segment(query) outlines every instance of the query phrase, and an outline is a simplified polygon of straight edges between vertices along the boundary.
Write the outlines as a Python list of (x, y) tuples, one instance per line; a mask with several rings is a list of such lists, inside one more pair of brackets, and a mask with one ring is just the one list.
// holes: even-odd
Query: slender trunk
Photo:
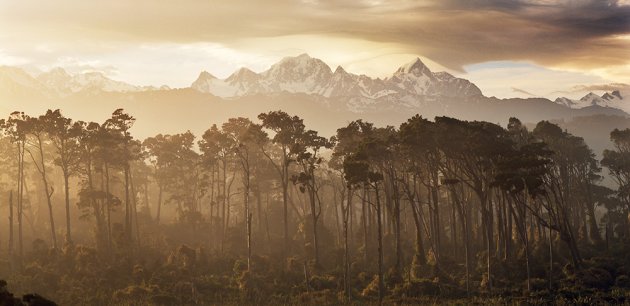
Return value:
[(225, 233), (227, 225), (226, 216), (226, 208), (228, 195), (227, 194), (227, 162), (225, 158), (222, 160), (223, 170), (223, 177), (222, 184), (223, 182), (222, 191), (222, 196), (223, 194), (222, 203), (222, 213), (221, 220), (222, 218), (221, 235), (221, 252), (223, 252), (224, 245), (225, 239)]
[(144, 205), (146, 208), (149, 220), (151, 219), (151, 211), (149, 203), (149, 176), (145, 177), (144, 188)]
[(129, 179), (129, 165), (125, 163), (124, 170), (124, 177), (125, 199), (125, 236), (128, 242), (131, 242), (132, 238), (131, 219), (132, 217), (130, 200)]
[[(135, 223), (136, 242), (138, 247), (140, 247), (140, 233), (137, 209), (137, 203), (138, 201), (133, 178), (131, 171), (129, 177), (131, 192), (132, 215), (133, 223)], [(133, 229), (133, 227), (130, 228)]]
[(364, 259), (365, 263), (368, 263), (369, 253), (369, 237), (367, 227), (367, 223), (368, 219), (367, 212), (366, 197), (369, 193), (365, 187), (363, 190), (362, 204), (361, 202), (362, 207), (361, 224), (362, 222), (364, 241)]
[(350, 260), (348, 238), (348, 228), (349, 208), (351, 207), (352, 199), (352, 189), (349, 188), (347, 191), (348, 192), (347, 201), (347, 205), (345, 209), (343, 207), (343, 202), (342, 205), (343, 230), (344, 240), (344, 288), (347, 295), (349, 301), (351, 300), (350, 281)]
[(8, 247), (9, 261), (11, 265), (13, 263), (13, 259), (14, 237), (14, 229), (13, 208), (13, 190), (10, 191), (9, 200), (9, 238)]
[(317, 226), (320, 212), (317, 211), (315, 183), (315, 174), (311, 172), (310, 175), (312, 181), (308, 184), (307, 188), (309, 192), (309, 196), (310, 208), (312, 217), (313, 235), (314, 258), (315, 262), (315, 267), (318, 268), (320, 267), (319, 256), (319, 251), (318, 230)]
[(252, 240), (252, 236), (251, 223), (252, 215), (250, 210), (249, 195), (249, 188), (250, 190), (249, 181), (249, 173), (247, 173), (245, 180), (246, 180), (245, 185), (244, 197), (245, 211), (245, 218), (247, 234), (247, 263), (248, 271), (251, 271), (251, 263), (252, 245), (251, 247)]
[[(53, 248), (57, 250), (57, 240), (56, 236), (54, 220), (52, 204), (52, 200), (51, 198), (54, 191), (50, 189), (48, 182), (46, 168), (44, 158), (43, 144), (41, 138), (41, 136), (37, 135), (37, 145), (39, 153), (39, 160), (41, 168), (38, 165), (38, 169), (40, 173), (44, 187), (49, 211), (49, 218), (51, 226), (51, 236), (53, 244)], [(35, 162), (34, 158), (31, 154), (34, 163)]]
[(422, 227), (420, 218), (419, 214), (417, 210), (420, 209), (416, 204), (414, 198), (410, 199), (412, 206), (412, 214), (415, 227), (415, 257), (417, 265), (422, 265), (426, 264), (426, 257), (424, 253), (424, 248), (422, 238)]
[(289, 246), (289, 231), (288, 208), (288, 174), (289, 162), (286, 150), (283, 146), (282, 170), (281, 181), (282, 179), (283, 203), (283, 214), (284, 236), (284, 246), (283, 259), (285, 262), (288, 257), (290, 244)]
[(257, 218), (258, 233), (263, 233), (262, 209), (262, 201), (260, 187), (260, 182), (259, 178), (256, 178), (256, 187), (255, 194), (256, 192)]
[(19, 172), (18, 177), (19, 181), (18, 188), (17, 209), (18, 225), (18, 248), (19, 262), (21, 266), (23, 255), (23, 224), (22, 220), (23, 214), (24, 187), (25, 180), (24, 175), (24, 163), (25, 149), (23, 141), (19, 147)]
[(552, 236), (552, 232), (551, 227), (549, 227), (548, 234), (549, 254), (549, 290), (553, 289), (552, 288), (553, 282), (553, 253)]
[(111, 201), (110, 186), (110, 182), (109, 167), (107, 163), (105, 163), (105, 181), (106, 195), (107, 217), (107, 233), (108, 249), (111, 250), (112, 246), (112, 238), (111, 215)]
[(65, 197), (66, 219), (66, 241), (68, 244), (72, 244), (71, 231), (70, 209), (70, 204), (69, 183), (69, 174), (66, 168), (67, 166), (63, 168), (64, 185)]
[(586, 205), (588, 217), (589, 230), (589, 234), (591, 241), (595, 244), (601, 244), (603, 241), (598, 227), (596, 218), (593, 204), (589, 201)]
[(243, 173), (244, 200), (244, 206), (245, 218), (247, 237), (247, 267), (248, 271), (251, 271), (252, 237), (252, 231), (251, 226), (252, 214), (250, 210), (249, 193), (250, 195), (250, 174), (249, 157), (248, 153), (244, 153), (241, 157), (241, 161)]
[(466, 284), (466, 288), (467, 296), (470, 297), (470, 230), (469, 217), (468, 210), (466, 209), (469, 205), (467, 204), (464, 208), (464, 203), (458, 198), (454, 185), (451, 190), (452, 196), (454, 203), (457, 207), (461, 222), (462, 230), (462, 235), (464, 246), (465, 264)]
[(162, 183), (158, 182), (158, 198), (156, 216), (156, 223), (158, 224), (160, 223), (160, 219), (162, 202), (163, 188)]
[[(335, 220), (335, 226), (337, 234), (336, 237), (337, 237), (337, 241), (336, 242), (337, 246), (341, 245), (342, 235), (340, 227), (339, 206), (337, 195), (337, 188), (334, 186), (332, 187), (333, 191), (333, 204)], [(343, 199), (342, 197), (342, 201), (341, 205), (343, 205)], [(342, 208), (342, 214), (343, 212), (343, 206)]]
[(378, 285), (379, 305), (382, 305), (384, 294), (384, 290), (385, 290), (384, 286), (383, 259), (383, 252), (382, 229), (382, 225), (381, 206), (379, 192), (378, 184), (376, 182), (374, 186), (375, 192), (377, 206), (376, 204), (377, 223), (378, 249), (378, 273), (379, 281)]

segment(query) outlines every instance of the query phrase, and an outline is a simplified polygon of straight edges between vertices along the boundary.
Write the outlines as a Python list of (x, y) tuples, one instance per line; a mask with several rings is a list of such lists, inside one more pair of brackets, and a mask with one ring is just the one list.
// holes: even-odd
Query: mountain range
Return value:
[[(241, 68), (225, 79), (220, 79), (205, 71), (201, 72), (198, 77), (190, 86), (194, 90), (226, 99), (232, 99), (256, 95), (305, 94), (320, 97), (324, 100), (345, 100), (345, 107), (352, 112), (378, 111), (379, 107), (412, 110), (420, 108), (431, 102), (430, 108), (440, 108), (440, 100), (456, 98), (465, 100), (488, 99), (476, 85), (466, 79), (458, 78), (446, 72), (433, 72), (418, 58), (400, 67), (389, 77), (383, 79), (349, 73), (340, 66), (333, 70), (321, 60), (304, 54), (294, 57), (288, 57), (271, 66), (268, 70), (258, 73), (246, 68)], [(129, 93), (148, 91), (167, 91), (172, 89), (167, 86), (138, 86), (110, 79), (100, 72), (93, 72), (70, 74), (62, 68), (55, 68), (35, 76), (31, 75), (22, 69), (15, 67), (1, 66), (0, 71), (0, 90), (3, 94), (32, 95), (34, 91), (49, 98), (62, 98), (75, 94), (89, 94), (96, 95), (102, 92)], [(591, 93), (578, 100), (561, 97), (552, 102), (573, 109), (581, 109), (595, 106), (630, 112), (630, 89), (622, 91), (616, 90), (601, 96)], [(449, 105), (441, 105), (443, 109), (447, 109)]]
[(481, 89), (471, 82), (444, 72), (432, 72), (419, 58), (394, 70), (390, 77), (377, 78), (349, 73), (342, 66), (333, 70), (321, 60), (304, 54), (285, 58), (259, 74), (243, 67), (223, 80), (203, 71), (188, 88), (138, 86), (114, 80), (98, 72), (71, 74), (59, 67), (37, 75), (32, 75), (17, 67), (0, 66), (0, 112), (19, 110), (29, 113), (40, 113), (50, 108), (60, 108), (69, 116), (86, 120), (102, 121), (116, 108), (123, 108), (139, 119), (134, 128), (138, 136), (145, 137), (160, 133), (174, 133), (189, 129), (200, 135), (211, 123), (220, 123), (231, 117), (240, 116), (255, 118), (258, 113), (279, 109), (301, 116), (310, 127), (326, 135), (333, 135), (336, 129), (351, 120), (361, 118), (379, 125), (397, 125), (417, 113), (429, 118), (436, 116), (449, 116), (467, 120), (483, 120), (504, 125), (510, 117), (517, 117), (524, 122), (534, 123), (543, 120), (555, 120), (568, 125), (575, 118), (593, 116), (616, 116), (620, 120), (606, 120), (617, 125), (602, 125), (598, 141), (607, 143), (609, 130), (628, 120), (630, 109), (630, 90), (615, 91), (599, 96), (591, 93), (578, 100), (559, 98), (554, 101), (544, 98), (520, 98), (502, 99), (484, 96)]

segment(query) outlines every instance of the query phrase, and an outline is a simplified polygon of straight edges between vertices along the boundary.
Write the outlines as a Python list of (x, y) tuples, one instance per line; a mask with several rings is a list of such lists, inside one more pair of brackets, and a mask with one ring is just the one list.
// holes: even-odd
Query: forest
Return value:
[[(360, 119), (338, 128), (331, 138), (308, 128), (300, 117), (279, 110), (263, 113), (252, 119), (240, 117), (209, 126), (202, 136), (188, 132), (137, 139), (131, 133), (137, 118), (119, 108), (104, 122), (87, 122), (66, 117), (57, 109), (35, 117), (18, 111), (0, 122), (0, 275), (0, 297), (4, 305), (327, 305), (504, 304), (630, 304), (630, 129), (610, 131), (611, 150), (593, 153), (584, 140), (545, 120), (530, 126), (512, 117), (506, 127), (487, 122), (438, 117), (432, 120), (415, 115), (399, 126), (378, 127)], [(33, 297), (47, 302), (33, 303)]]

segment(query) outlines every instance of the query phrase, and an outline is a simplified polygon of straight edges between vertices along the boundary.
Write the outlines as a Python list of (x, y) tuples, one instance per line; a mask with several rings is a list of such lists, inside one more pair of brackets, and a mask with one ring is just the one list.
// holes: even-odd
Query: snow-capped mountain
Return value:
[(259, 74), (247, 69), (243, 68), (236, 72), (226, 79), (219, 79), (206, 72), (202, 72), (191, 87), (201, 92), (225, 98), (231, 98), (259, 94), (279, 93), (283, 92), (316, 95), (328, 98), (342, 97), (372, 99), (380, 99), (386, 97), (401, 99), (412, 96), (414, 100), (422, 100), (426, 97), (438, 96), (461, 97), (481, 96), (482, 94), (478, 87), (466, 80), (457, 78), (445, 72), (433, 73), (418, 58), (396, 70), (390, 78), (382, 79), (349, 73), (340, 66), (333, 72), (327, 64), (306, 54), (295, 57), (288, 57), (273, 65), (267, 70)]
[(154, 90), (157, 88), (150, 86), (136, 86), (123, 82), (110, 79), (100, 72), (89, 72), (72, 75), (68, 74), (63, 68), (55, 68), (47, 72), (40, 74), (37, 78), (43, 85), (61, 95), (65, 95), (85, 91), (123, 92), (132, 92), (150, 90)]
[(123, 82), (110, 79), (100, 72), (91, 72), (76, 74), (70, 74), (62, 68), (55, 68), (34, 77), (21, 68), (14, 67), (2, 66), (0, 69), (0, 89), (4, 91), (17, 93), (27, 91), (35, 91), (45, 96), (55, 97), (56, 96), (63, 97), (74, 93), (85, 92), (134, 92), (154, 90), (169, 90), (169, 86), (163, 86), (159, 88), (151, 86), (136, 86)]
[(554, 102), (561, 105), (576, 109), (592, 106), (596, 106), (620, 109), (630, 114), (630, 87), (620, 90), (616, 90), (609, 93), (607, 92), (600, 96), (591, 92), (581, 98), (576, 100), (563, 97), (557, 98)]

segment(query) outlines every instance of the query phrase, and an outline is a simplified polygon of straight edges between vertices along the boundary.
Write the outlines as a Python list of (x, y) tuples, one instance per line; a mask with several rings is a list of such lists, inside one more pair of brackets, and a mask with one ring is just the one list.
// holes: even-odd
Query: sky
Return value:
[(60, 66), (71, 72), (100, 71), (112, 78), (138, 85), (168, 85), (172, 87), (188, 87), (203, 69), (223, 78), (242, 66), (260, 72), (284, 57), (307, 53), (324, 61), (334, 69), (339, 64), (350, 72), (385, 78), (400, 66), (419, 56), (434, 71), (447, 71), (474, 82), (487, 96), (508, 97), (579, 97), (590, 91), (600, 92), (630, 85), (630, 0), (300, 0), (229, 0), (133, 0), (58, 0), (54, 1), (16, 0), (0, 0), (0, 65), (21, 66), (35, 73)]

